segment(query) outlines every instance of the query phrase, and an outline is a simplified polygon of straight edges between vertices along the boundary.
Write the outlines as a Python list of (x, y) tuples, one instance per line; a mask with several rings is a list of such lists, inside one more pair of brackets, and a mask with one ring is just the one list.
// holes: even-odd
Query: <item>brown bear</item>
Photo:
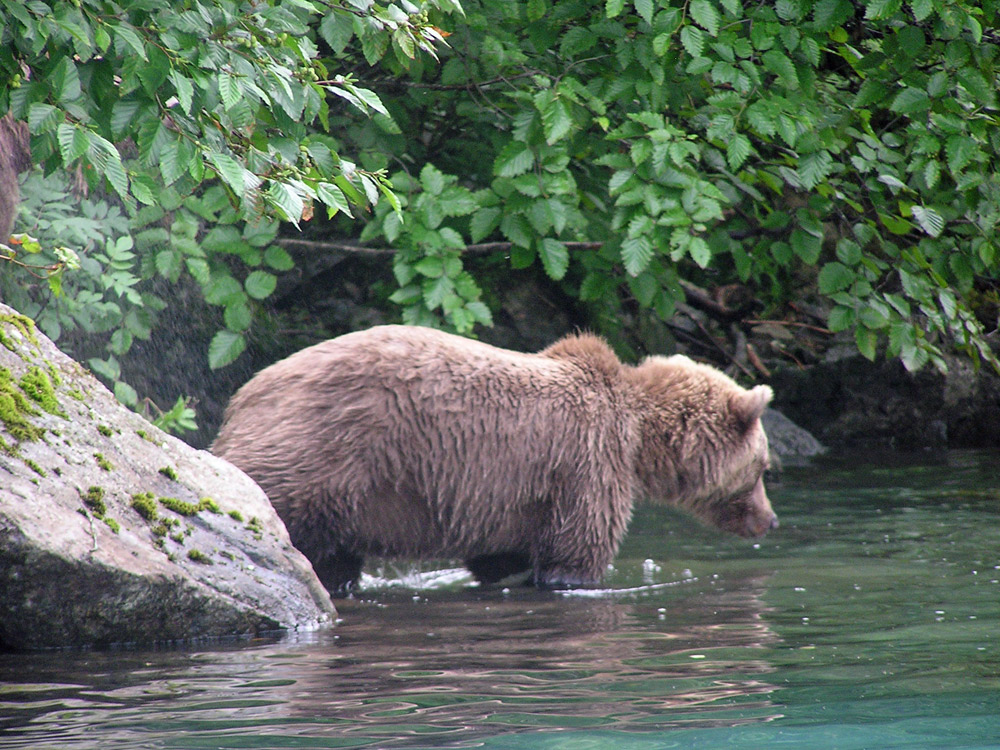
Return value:
[(711, 524), (743, 536), (758, 537), (778, 525), (761, 481), (769, 450), (759, 418), (773, 395), (767, 385), (745, 390), (721, 372), (683, 357), (650, 357), (637, 366), (623, 365), (602, 339), (586, 334), (566, 337), (537, 354), (518, 353), (428, 328), (382, 325), (314, 345), (264, 369), (238, 391), (229, 404), (213, 452), (240, 467), (260, 484), (285, 522), (294, 544), (309, 558), (329, 591), (342, 595), (356, 585), (364, 555), (461, 558), (480, 582), (489, 583), (530, 568), (535, 583), (546, 588), (597, 584), (625, 534), (634, 503), (643, 497), (684, 508)]

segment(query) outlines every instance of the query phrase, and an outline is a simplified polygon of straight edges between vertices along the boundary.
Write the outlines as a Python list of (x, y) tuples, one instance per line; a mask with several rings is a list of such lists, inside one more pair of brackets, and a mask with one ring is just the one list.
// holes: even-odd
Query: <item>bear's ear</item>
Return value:
[(769, 386), (760, 385), (748, 390), (743, 390), (730, 396), (730, 407), (737, 420), (746, 430), (760, 417), (773, 397), (773, 391)]

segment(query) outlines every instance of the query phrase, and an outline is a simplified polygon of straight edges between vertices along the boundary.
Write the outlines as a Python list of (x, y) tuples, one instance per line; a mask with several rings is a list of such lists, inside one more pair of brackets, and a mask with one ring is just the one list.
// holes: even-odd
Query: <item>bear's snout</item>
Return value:
[(780, 524), (777, 515), (772, 511), (768, 511), (768, 513), (758, 516), (753, 515), (746, 518), (745, 531), (742, 535), (748, 537), (755, 538), (764, 536), (769, 531), (778, 528)]
[(746, 537), (760, 537), (765, 535), (768, 531), (779, 527), (779, 521), (771, 506), (762, 478), (759, 478), (750, 494), (746, 515), (744, 517), (743, 529), (736, 533)]

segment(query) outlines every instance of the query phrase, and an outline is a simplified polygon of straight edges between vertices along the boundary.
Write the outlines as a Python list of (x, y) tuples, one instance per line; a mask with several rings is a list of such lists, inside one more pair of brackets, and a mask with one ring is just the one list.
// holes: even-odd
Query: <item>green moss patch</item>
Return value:
[(27, 417), (34, 416), (39, 416), (41, 412), (34, 407), (32, 403), (15, 383), (9, 369), (0, 367), (0, 419), (6, 431), (18, 442), (30, 442), (40, 440), (46, 430), (31, 423)]
[(44, 410), (49, 413), (63, 418), (67, 418), (56, 397), (54, 385), (49, 375), (41, 367), (33, 366), (23, 375), (19, 382), (20, 389), (34, 402)]
[(104, 470), (109, 472), (113, 470), (113, 466), (111, 462), (105, 457), (100, 453), (95, 453), (94, 456), (96, 462), (100, 469)]
[(187, 552), (187, 557), (191, 560), (198, 563), (209, 565), (213, 564), (213, 562), (209, 557), (209, 556), (197, 549), (192, 549)]
[(17, 340), (7, 331), (8, 326), (18, 331), (22, 338), (33, 344), (36, 349), (39, 345), (34, 322), (26, 316), (15, 313), (0, 314), (0, 344), (12, 352), (17, 353)]
[(178, 481), (178, 475), (175, 469), (169, 466), (166, 466), (159, 469), (159, 473), (163, 475), (169, 479), (176, 482)]
[(104, 499), (105, 493), (104, 488), (97, 486), (91, 486), (85, 492), (81, 491), (81, 498), (85, 505), (98, 517), (103, 517), (107, 511), (107, 507)]
[(208, 511), (215, 514), (221, 514), (222, 511), (216, 501), (209, 497), (202, 497), (199, 503), (200, 509)]
[(216, 502), (210, 498), (202, 498), (199, 503), (190, 503), (171, 497), (160, 497), (159, 503), (170, 510), (184, 516), (192, 516), (203, 510), (207, 510), (214, 513), (220, 513), (220, 510)]
[(131, 505), (143, 518), (150, 522), (155, 522), (158, 517), (158, 513), (155, 498), (151, 493), (146, 492), (133, 495)]
[(22, 458), (25, 465), (40, 476), (43, 477), (48, 476), (44, 469), (36, 462), (30, 459)]

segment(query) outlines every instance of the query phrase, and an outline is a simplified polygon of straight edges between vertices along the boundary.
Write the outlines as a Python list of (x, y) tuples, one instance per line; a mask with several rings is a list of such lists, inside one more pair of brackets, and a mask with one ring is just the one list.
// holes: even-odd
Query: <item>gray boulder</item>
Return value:
[(791, 459), (810, 458), (826, 453), (826, 448), (809, 432), (795, 423), (779, 411), (769, 407), (762, 416), (761, 421), (768, 439), (770, 450), (781, 459)]
[(119, 404), (108, 390), (37, 331), (31, 321), (0, 303), (0, 648), (15, 649), (161, 642), (254, 634), (275, 629), (313, 629), (330, 625), (337, 614), (307, 560), (291, 544), (285, 528), (260, 488), (231, 464), (165, 434)]

